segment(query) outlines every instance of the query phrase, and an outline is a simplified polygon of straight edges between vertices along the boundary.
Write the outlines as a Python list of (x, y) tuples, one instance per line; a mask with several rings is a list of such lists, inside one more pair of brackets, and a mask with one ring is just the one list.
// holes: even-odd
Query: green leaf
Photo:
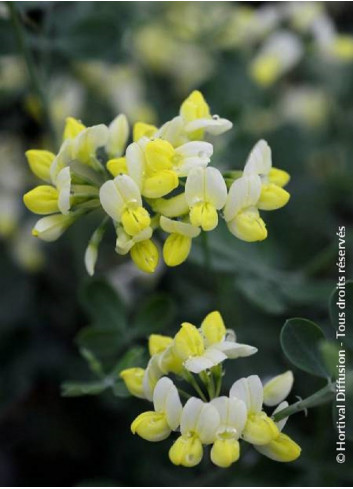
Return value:
[(104, 373), (103, 368), (101, 363), (97, 358), (91, 351), (86, 348), (80, 348), (80, 353), (82, 357), (86, 360), (89, 366), (91, 371), (97, 375), (100, 376), (104, 375)]
[(300, 318), (294, 318), (286, 321), (281, 331), (280, 339), (282, 348), (288, 359), (297, 367), (311, 374), (326, 378), (328, 377), (328, 373), (322, 358), (320, 350), (320, 343), (326, 338), (318, 325), (308, 320)]
[(171, 323), (175, 316), (176, 311), (175, 306), (172, 300), (169, 296), (162, 294), (156, 294), (144, 301), (142, 305), (137, 312), (134, 322), (133, 328), (133, 332), (141, 333), (144, 335), (148, 335), (152, 333), (158, 332), (166, 328)]
[(112, 327), (105, 327), (107, 328), (93, 326), (89, 326), (83, 329), (77, 334), (76, 340), (80, 347), (88, 350), (100, 358), (111, 357), (117, 356), (124, 344), (124, 340), (119, 331)]
[(106, 382), (102, 381), (80, 382), (70, 381), (62, 384), (61, 388), (62, 390), (62, 396), (67, 397), (75, 397), (87, 395), (98, 395), (109, 387)]
[(337, 342), (324, 340), (325, 341), (320, 342), (319, 347), (320, 352), (324, 363), (328, 371), (333, 378), (337, 378), (337, 368), (338, 356), (339, 346)]
[(261, 309), (272, 314), (282, 314), (287, 308), (286, 303), (276, 283), (257, 277), (250, 277), (240, 276), (235, 282), (237, 288), (243, 293), (246, 298), (255, 304)]
[[(347, 280), (345, 286), (345, 288), (340, 290), (345, 290), (344, 301), (339, 302), (345, 306), (340, 308), (337, 304), (339, 301), (339, 291), (336, 287), (332, 292), (329, 301), (329, 308), (331, 323), (336, 332), (340, 332), (341, 327), (343, 332), (343, 326), (339, 327), (339, 322), (344, 321), (344, 330), (345, 336), (336, 338), (345, 345), (346, 345), (353, 350), (353, 333), (351, 329), (349, 329), (353, 323), (353, 280)], [(342, 317), (344, 313), (344, 319)]]
[(126, 315), (125, 306), (115, 290), (109, 283), (101, 279), (95, 279), (88, 282), (83, 289), (80, 296), (81, 302), (84, 308), (92, 318), (95, 327), (106, 330), (107, 328), (122, 332), (127, 329)]

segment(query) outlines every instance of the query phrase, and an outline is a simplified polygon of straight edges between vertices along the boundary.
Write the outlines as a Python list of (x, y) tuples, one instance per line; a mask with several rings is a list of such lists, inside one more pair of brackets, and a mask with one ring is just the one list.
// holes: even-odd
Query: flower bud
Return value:
[(50, 174), (50, 168), (52, 163), (55, 158), (54, 154), (48, 151), (44, 150), (28, 150), (25, 154), (27, 158), (28, 163), (32, 173), (42, 180), (49, 182), (51, 181)]
[(264, 404), (268, 406), (275, 406), (282, 402), (287, 397), (291, 390), (293, 385), (294, 379), (292, 371), (288, 371), (284, 373), (273, 378), (264, 385)]
[(169, 457), (171, 461), (174, 465), (181, 465), (187, 467), (193, 467), (199, 464), (202, 458), (203, 454), (203, 449), (202, 444), (200, 440), (197, 436), (189, 436), (185, 435), (178, 438), (172, 446), (169, 451)]
[(155, 442), (161, 441), (165, 439), (170, 435), (171, 431), (166, 419), (166, 415), (163, 413), (158, 413), (154, 411), (149, 411), (141, 414), (135, 419), (131, 425), (131, 430), (133, 434), (138, 434), (142, 438), (148, 441)]
[(119, 375), (123, 380), (127, 389), (133, 396), (144, 399), (145, 397), (143, 387), (143, 380), (145, 372), (145, 369), (141, 368), (130, 368), (121, 371)]
[(29, 210), (34, 213), (39, 214), (49, 214), (53, 213), (58, 212), (58, 200), (59, 194), (56, 188), (52, 186), (48, 185), (42, 185), (36, 187), (24, 195), (23, 198), (24, 203)]

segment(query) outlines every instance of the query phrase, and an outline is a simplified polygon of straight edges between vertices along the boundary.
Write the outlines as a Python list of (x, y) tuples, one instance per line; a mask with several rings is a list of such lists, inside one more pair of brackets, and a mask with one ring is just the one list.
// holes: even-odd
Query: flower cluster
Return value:
[[(191, 249), (192, 240), (202, 232), (209, 232), (217, 227), (220, 213), (224, 218), (231, 233), (239, 239), (250, 242), (261, 241), (267, 237), (266, 226), (258, 211), (279, 209), (289, 201), (289, 193), (283, 188), (289, 180), (289, 173), (272, 167), (271, 149), (264, 140), (260, 140), (251, 151), (243, 171), (221, 173), (219, 169), (209, 165), (213, 151), (213, 144), (203, 140), (207, 134), (219, 135), (233, 127), (230, 121), (211, 114), (209, 106), (200, 92), (194, 91), (181, 105), (179, 115), (158, 128), (140, 121), (133, 126), (133, 142), (127, 145), (130, 131), (127, 119), (122, 113), (108, 127), (102, 124), (87, 128), (74, 118), (67, 118), (63, 142), (57, 155), (43, 150), (31, 150), (26, 153), (32, 172), (46, 183), (31, 190), (24, 197), (25, 204), (33, 213), (50, 215), (39, 220), (33, 230), (34, 235), (48, 241), (55, 240), (81, 215), (101, 207), (112, 220), (116, 231), (116, 253), (123, 255), (129, 254), (140, 269), (148, 273), (154, 272), (159, 260), (159, 250), (152, 238), (155, 231), (160, 230), (167, 235), (163, 247), (163, 259), (170, 268), (186, 261)], [(85, 259), (88, 272), (93, 275), (99, 245), (106, 226), (106, 218), (93, 234), (87, 249)]]
[[(223, 373), (222, 362), (228, 358), (234, 359), (251, 355), (258, 351), (254, 347), (236, 342), (234, 331), (226, 329), (220, 313), (216, 310), (207, 315), (199, 328), (189, 323), (183, 323), (174, 338), (158, 335), (151, 335), (149, 339), (149, 350), (151, 357), (146, 368), (129, 368), (119, 373), (131, 395), (153, 401), (153, 410), (143, 412), (132, 422), (131, 431), (148, 441), (155, 442), (166, 440), (174, 430), (179, 436), (169, 450), (169, 458), (173, 464), (188, 467), (196, 466), (203, 458), (204, 446), (211, 445), (210, 455), (212, 462), (219, 467), (228, 467), (240, 458), (240, 440), (251, 443), (258, 452), (276, 461), (289, 462), (299, 458), (301, 449), (291, 438), (281, 432), (288, 418), (276, 422), (264, 412), (263, 404), (270, 406), (277, 406), (273, 413), (277, 413), (289, 405), (283, 400), (288, 396), (293, 384), (293, 373), (288, 371), (268, 381), (264, 386), (258, 376), (254, 375), (238, 380), (232, 385), (228, 396), (220, 395), (221, 391)], [(193, 396), (184, 390), (179, 389), (167, 375), (172, 375), (181, 383), (193, 388), (198, 397)], [(187, 398), (185, 405), (181, 403), (180, 396)]]

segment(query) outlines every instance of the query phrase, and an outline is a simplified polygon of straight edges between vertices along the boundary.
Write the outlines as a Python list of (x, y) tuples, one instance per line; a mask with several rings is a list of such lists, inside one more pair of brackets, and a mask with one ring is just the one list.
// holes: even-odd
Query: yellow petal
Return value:
[(286, 205), (290, 198), (290, 194), (284, 189), (274, 184), (270, 183), (265, 185), (262, 185), (260, 197), (257, 203), (257, 207), (262, 210), (275, 210), (280, 208)]
[(216, 228), (218, 224), (218, 214), (216, 208), (212, 204), (201, 202), (199, 202), (191, 208), (190, 213), (190, 220), (192, 225), (201, 227), (205, 231), (210, 231)]
[(173, 338), (167, 336), (155, 334), (153, 334), (149, 336), (148, 344), (149, 352), (150, 356), (152, 356), (159, 353), (164, 352), (167, 348), (173, 342)]
[(228, 467), (239, 459), (240, 453), (240, 446), (238, 440), (232, 439), (217, 439), (213, 445), (211, 451), (211, 459), (214, 464), (220, 467), (224, 468)]
[(158, 265), (159, 255), (158, 250), (155, 244), (150, 240), (143, 240), (145, 241), (138, 242), (133, 246), (130, 252), (131, 257), (134, 262), (139, 269), (147, 273), (153, 273)]
[(158, 128), (156, 126), (142, 122), (137, 122), (134, 124), (133, 131), (133, 141), (135, 142), (139, 140), (143, 137), (146, 137), (151, 138), (156, 132)]
[(24, 203), (29, 210), (34, 213), (43, 215), (48, 214), (54, 213), (59, 211), (58, 204), (58, 200), (59, 194), (56, 188), (52, 186), (48, 185), (42, 185), (36, 187), (24, 195), (23, 198)]
[(121, 157), (117, 158), (114, 158), (109, 160), (106, 165), (109, 172), (115, 177), (119, 175), (120, 174), (128, 174), (127, 164), (126, 161), (126, 157)]
[(164, 260), (167, 265), (171, 267), (177, 266), (184, 262), (187, 258), (190, 252), (191, 248), (192, 240), (190, 237), (186, 236), (177, 233), (173, 233), (168, 236), (165, 242), (163, 248), (163, 254)]
[(204, 346), (202, 337), (198, 330), (195, 326), (190, 323), (186, 322), (182, 324), (181, 328), (174, 338), (174, 351), (177, 356), (184, 360), (194, 356), (201, 356), (204, 352)]
[(134, 236), (143, 230), (150, 226), (151, 220), (148, 212), (145, 208), (141, 207), (137, 207), (135, 208), (127, 208), (123, 213), (121, 217), (121, 221), (124, 228), (125, 232), (131, 236)]
[(182, 104), (180, 110), (180, 114), (186, 122), (190, 122), (197, 119), (204, 118), (211, 118), (210, 109), (201, 92), (196, 90), (188, 96)]
[(149, 411), (141, 414), (135, 419), (131, 425), (131, 430), (133, 434), (138, 434), (142, 438), (148, 441), (155, 442), (161, 441), (165, 439), (170, 435), (171, 431), (166, 419), (166, 415), (163, 413), (158, 413), (154, 411)]
[(300, 456), (301, 452), (301, 447), (296, 443), (290, 437), (283, 433), (280, 433), (278, 437), (266, 445), (258, 446), (256, 448), (259, 452), (271, 459), (280, 462), (290, 462), (296, 460)]
[(290, 175), (286, 171), (282, 170), (272, 167), (270, 170), (269, 175), (268, 173), (269, 182), (279, 186), (279, 187), (283, 187), (287, 185), (290, 179)]
[(228, 227), (231, 233), (235, 235), (238, 238), (244, 241), (251, 242), (261, 241), (267, 238), (267, 233), (266, 226), (263, 220), (259, 216), (258, 212), (248, 212), (240, 212), (233, 220), (228, 223)]
[(255, 445), (265, 445), (269, 443), (277, 437), (280, 433), (277, 426), (272, 419), (267, 416), (263, 411), (258, 413), (250, 413), (247, 420), (242, 436), (244, 440)]
[(38, 177), (42, 180), (46, 181), (50, 181), (50, 168), (52, 163), (55, 158), (54, 154), (48, 151), (44, 150), (29, 150), (25, 153), (27, 158), (29, 166), (32, 172)]
[(148, 142), (145, 147), (145, 155), (147, 166), (147, 172), (158, 172), (167, 169), (172, 169), (173, 165), (172, 160), (175, 151), (172, 145), (168, 142), (160, 139), (156, 139), (156, 140)]
[(74, 138), (79, 135), (81, 131), (83, 131), (86, 127), (85, 125), (80, 122), (80, 121), (72, 117), (68, 117), (66, 120), (65, 128), (64, 129), (63, 140), (70, 139)]
[(130, 368), (121, 371), (119, 375), (123, 380), (129, 392), (134, 396), (140, 398), (145, 398), (144, 394), (143, 385), (143, 381), (145, 369), (139, 368)]
[(173, 191), (179, 184), (179, 180), (177, 175), (174, 171), (170, 170), (164, 170), (153, 174), (152, 176), (146, 178), (143, 184), (142, 195), (148, 198), (158, 198), (163, 197)]
[(222, 341), (226, 333), (226, 329), (223, 320), (219, 311), (213, 311), (206, 316), (201, 325), (201, 329), (204, 336), (206, 340), (208, 345), (211, 345)]
[(170, 372), (175, 374), (180, 375), (183, 369), (183, 359), (179, 357), (176, 353), (172, 344), (163, 352), (160, 358), (159, 362), (160, 368), (166, 374)]
[(185, 435), (178, 438), (172, 446), (169, 451), (169, 457), (171, 461), (174, 465), (181, 465), (185, 467), (193, 467), (199, 464), (202, 459), (203, 455), (203, 449), (202, 444), (200, 440), (197, 436), (189, 436)]

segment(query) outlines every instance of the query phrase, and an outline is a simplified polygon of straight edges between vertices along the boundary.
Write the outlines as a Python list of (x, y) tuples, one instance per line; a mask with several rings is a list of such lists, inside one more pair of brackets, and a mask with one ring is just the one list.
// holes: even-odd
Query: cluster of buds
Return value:
[[(189, 323), (183, 323), (174, 338), (160, 335), (150, 335), (149, 340), (149, 350), (151, 357), (146, 368), (129, 368), (119, 373), (131, 395), (153, 402), (153, 410), (143, 412), (131, 423), (131, 431), (148, 441), (155, 442), (165, 440), (173, 432), (179, 432), (179, 436), (169, 450), (169, 457), (172, 463), (188, 467), (196, 466), (203, 458), (204, 446), (211, 445), (210, 455), (212, 462), (219, 467), (227, 468), (240, 458), (240, 440), (252, 444), (258, 452), (276, 461), (289, 462), (299, 458), (301, 449), (292, 439), (282, 432), (287, 419), (283, 419), (276, 423), (264, 412), (263, 404), (276, 408), (272, 414), (276, 414), (289, 405), (284, 399), (288, 396), (293, 384), (293, 373), (288, 371), (272, 379), (263, 385), (259, 377), (254, 375), (238, 380), (232, 385), (228, 396), (221, 395), (223, 372), (222, 361), (252, 355), (258, 350), (254, 347), (236, 342), (235, 331), (227, 330), (219, 312), (215, 311), (207, 315), (199, 328)], [(180, 388), (167, 375), (173, 375)], [(188, 399), (183, 407), (180, 397)], [(196, 396), (184, 389), (193, 389)]]
[[(101, 207), (112, 220), (116, 231), (116, 253), (123, 255), (130, 254), (133, 261), (144, 272), (153, 273), (159, 261), (159, 250), (151, 236), (158, 230), (167, 235), (163, 247), (163, 259), (169, 267), (178, 266), (186, 260), (191, 250), (192, 240), (202, 232), (209, 232), (217, 227), (220, 214), (225, 220), (231, 233), (239, 239), (250, 242), (265, 240), (267, 236), (266, 226), (258, 210), (273, 210), (284, 206), (289, 201), (289, 193), (283, 188), (289, 181), (289, 173), (272, 167), (271, 149), (264, 140), (260, 140), (251, 151), (243, 171), (229, 171), (222, 174), (220, 170), (209, 165), (213, 151), (213, 145), (203, 140), (207, 134), (219, 135), (233, 127), (230, 121), (211, 114), (209, 106), (200, 92), (194, 91), (181, 105), (179, 115), (159, 127), (141, 122), (135, 123), (132, 133), (133, 142), (128, 144), (130, 131), (128, 121), (122, 113), (108, 127), (103, 124), (87, 128), (81, 122), (68, 117), (61, 147), (57, 155), (44, 150), (31, 150), (26, 153), (32, 172), (46, 182), (24, 195), (24, 202), (29, 209), (38, 214), (51, 214), (37, 221), (32, 234), (48, 241), (56, 240), (79, 216)], [(85, 260), (87, 271), (93, 275), (99, 246), (106, 227), (106, 217), (93, 234), (86, 251)]]

